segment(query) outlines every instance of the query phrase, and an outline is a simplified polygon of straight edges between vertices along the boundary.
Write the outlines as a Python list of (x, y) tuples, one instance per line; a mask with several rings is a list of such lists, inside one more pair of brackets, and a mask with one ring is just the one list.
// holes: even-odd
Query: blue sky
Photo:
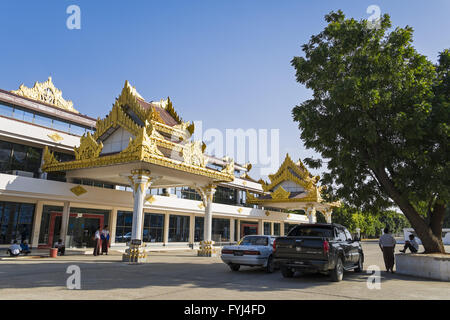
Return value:
[[(73, 0), (19, 1), (0, 0), (0, 88), (7, 90), (17, 89), (21, 83), (31, 87), (35, 81), (45, 81), (50, 74), (55, 84), (80, 112), (96, 118), (105, 116), (121, 90), (125, 80), (129, 80), (147, 100), (156, 100), (170, 96), (175, 108), (184, 120), (203, 120), (203, 130), (210, 128), (227, 129), (280, 129), (280, 159), (288, 152), (293, 159), (317, 156), (312, 150), (305, 150), (299, 138), (299, 131), (291, 116), (292, 107), (309, 98), (310, 92), (295, 81), (294, 70), (290, 63), (293, 56), (302, 54), (301, 45), (307, 42), (311, 35), (319, 33), (325, 25), (324, 15), (333, 10), (342, 9), (347, 16), (359, 19), (371, 16), (365, 11), (369, 5), (379, 5), (382, 14), (389, 13), (395, 27), (409, 25), (414, 28), (414, 43), (417, 49), (435, 63), (439, 51), (449, 47), (450, 14), (450, 0), (423, 1), (299, 1), (232, 0), (176, 1), (79, 1)], [(66, 26), (67, 14), (66, 9), (71, 3), (81, 7), (81, 30), (69, 30)], [(252, 174), (258, 178), (259, 174), (256, 169)]]

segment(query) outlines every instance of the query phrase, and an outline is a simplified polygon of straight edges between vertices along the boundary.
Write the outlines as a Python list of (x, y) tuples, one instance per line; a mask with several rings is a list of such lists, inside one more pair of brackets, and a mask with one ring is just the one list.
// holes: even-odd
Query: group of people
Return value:
[(24, 241), (19, 245), (17, 240), (14, 240), (13, 244), (8, 248), (6, 253), (13, 257), (20, 256), (18, 255), (23, 254), (27, 255), (32, 252), (31, 251), (28, 244), (26, 240)]
[(101, 255), (105, 254), (108, 255), (108, 249), (110, 246), (110, 236), (107, 224), (102, 230), (99, 226), (97, 229), (94, 235), (94, 242), (95, 240), (93, 254), (94, 256)]
[[(395, 262), (394, 255), (394, 251), (396, 243), (395, 239), (390, 232), (389, 228), (387, 226), (384, 230), (384, 234), (380, 237), (379, 242), (380, 249), (382, 250), (386, 269), (389, 272), (394, 273), (393, 269)], [(405, 241), (404, 249), (399, 252), (405, 253), (409, 249), (413, 253), (418, 253), (419, 246), (413, 234), (409, 234), (409, 241)]]

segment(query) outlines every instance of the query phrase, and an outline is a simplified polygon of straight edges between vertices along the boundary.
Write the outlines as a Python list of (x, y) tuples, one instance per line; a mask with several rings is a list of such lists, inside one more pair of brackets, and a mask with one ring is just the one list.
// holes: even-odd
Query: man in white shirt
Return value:
[(96, 256), (100, 254), (101, 242), (101, 233), (100, 228), (99, 226), (96, 230), (94, 237), (94, 250), (93, 255)]
[(17, 242), (17, 240), (14, 240), (14, 242), (7, 250), (7, 255), (8, 253), (11, 257), (15, 257), (18, 256), (21, 252), (22, 250), (20, 246)]
[(410, 234), (409, 237), (409, 241), (405, 241), (405, 245), (403, 250), (400, 250), (400, 252), (405, 253), (407, 249), (410, 249), (411, 253), (417, 253), (418, 249), (419, 249), (419, 245), (415, 239), (415, 236), (412, 234)]
[(379, 245), (383, 253), (383, 256), (385, 264), (386, 270), (391, 272), (394, 273), (393, 269), (395, 262), (394, 254), (394, 250), (396, 243), (396, 242), (395, 238), (390, 234), (390, 230), (387, 226), (384, 230), (384, 234), (380, 237), (379, 241)]

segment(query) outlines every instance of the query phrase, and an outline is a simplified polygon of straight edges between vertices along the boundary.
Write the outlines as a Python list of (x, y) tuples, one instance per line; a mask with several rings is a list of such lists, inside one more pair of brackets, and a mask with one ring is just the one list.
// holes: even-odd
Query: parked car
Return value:
[(221, 258), (224, 263), (228, 264), (232, 271), (238, 271), (241, 266), (264, 267), (268, 273), (272, 273), (274, 271), (275, 267), (272, 254), (273, 248), (273, 243), (276, 237), (267, 235), (249, 235), (242, 238), (237, 245), (227, 246), (223, 246), (221, 254)]
[(283, 276), (289, 278), (293, 276), (296, 271), (310, 272), (312, 271), (330, 274), (332, 281), (341, 281), (343, 278), (344, 271), (353, 270), (360, 273), (363, 269), (364, 257), (363, 250), (358, 238), (353, 239), (349, 231), (344, 227), (338, 224), (300, 224), (295, 227), (289, 232), (287, 236), (277, 238), (274, 245), (274, 261), (280, 265)]

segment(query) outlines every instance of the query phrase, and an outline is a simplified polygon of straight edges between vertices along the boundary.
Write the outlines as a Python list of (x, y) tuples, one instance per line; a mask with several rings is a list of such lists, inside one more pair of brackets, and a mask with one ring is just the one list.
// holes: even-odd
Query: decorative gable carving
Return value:
[(29, 88), (21, 84), (18, 90), (12, 91), (11, 92), (18, 95), (34, 100), (55, 106), (56, 107), (72, 112), (79, 113), (78, 111), (73, 108), (73, 102), (66, 100), (62, 97), (62, 91), (56, 88), (53, 83), (50, 76), (47, 81), (40, 83), (36, 82), (32, 88)]

